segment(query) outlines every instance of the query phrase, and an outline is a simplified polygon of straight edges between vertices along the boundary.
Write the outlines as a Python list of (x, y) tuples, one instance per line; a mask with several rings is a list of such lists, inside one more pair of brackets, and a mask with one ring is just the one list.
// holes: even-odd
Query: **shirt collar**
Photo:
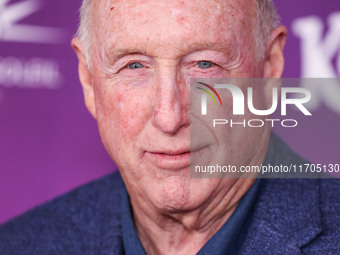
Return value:
[(133, 219), (132, 209), (130, 203), (129, 196), (125, 187), (124, 185), (124, 188), (122, 192), (122, 222), (123, 242), (125, 254), (132, 255), (142, 255), (146, 254), (146, 253), (137, 234), (137, 232), (134, 224)]

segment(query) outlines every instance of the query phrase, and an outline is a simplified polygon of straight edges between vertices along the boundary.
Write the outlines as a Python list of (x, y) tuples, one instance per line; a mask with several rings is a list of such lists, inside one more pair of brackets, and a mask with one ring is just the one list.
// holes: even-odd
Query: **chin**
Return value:
[(206, 199), (206, 195), (210, 194), (209, 190), (204, 191), (203, 179), (197, 179), (185, 178), (176, 176), (174, 177), (169, 177), (162, 181), (159, 188), (159, 192), (153, 192), (152, 196), (154, 203), (156, 207), (163, 211), (170, 212), (186, 212), (194, 210), (200, 206)]

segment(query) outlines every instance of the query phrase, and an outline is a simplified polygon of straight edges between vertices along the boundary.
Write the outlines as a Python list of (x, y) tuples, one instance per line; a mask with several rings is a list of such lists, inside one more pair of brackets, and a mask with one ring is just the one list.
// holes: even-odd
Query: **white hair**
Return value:
[[(258, 58), (263, 59), (265, 53), (266, 41), (272, 30), (276, 28), (280, 22), (280, 18), (274, 5), (273, 0), (254, 0), (256, 7), (256, 20), (254, 23), (254, 36), (255, 46), (258, 53)], [(76, 35), (80, 40), (84, 48), (85, 52), (86, 59), (88, 67), (91, 69), (91, 64), (90, 57), (91, 59), (92, 38), (91, 33), (92, 29), (90, 25), (91, 23), (91, 9), (92, 3), (96, 0), (83, 0), (82, 5), (80, 11), (80, 21), (78, 29)]]
[(273, 2), (273, 0), (254, 0), (256, 7), (256, 20), (254, 26), (254, 36), (255, 46), (258, 53), (258, 58), (262, 60), (264, 58), (265, 54), (266, 42), (272, 31), (278, 26), (280, 22), (280, 18)]
[(91, 20), (91, 12), (92, 0), (82, 0), (82, 5), (80, 9), (80, 20), (76, 36), (80, 41), (81, 43), (84, 48), (86, 60), (88, 66), (91, 71), (91, 50), (93, 41), (91, 37), (91, 33), (92, 29), (90, 26)]

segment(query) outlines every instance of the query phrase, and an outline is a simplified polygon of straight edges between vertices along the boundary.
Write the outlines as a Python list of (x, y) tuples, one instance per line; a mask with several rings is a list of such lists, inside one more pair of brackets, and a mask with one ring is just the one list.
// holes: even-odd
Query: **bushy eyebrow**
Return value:
[(129, 47), (123, 48), (117, 48), (113, 45), (114, 46), (111, 46), (105, 50), (103, 50), (102, 55), (103, 67), (105, 70), (109, 70), (110, 67), (119, 59), (125, 56), (131, 55), (132, 54), (136, 54), (147, 55), (147, 51), (143, 51), (139, 48), (127, 48)]
[(223, 42), (199, 42), (191, 44), (190, 44), (188, 48), (188, 51), (192, 52), (202, 50), (213, 50), (221, 52), (225, 52), (230, 51), (227, 49), (231, 49), (231, 46), (235, 46), (231, 43)]
[(127, 55), (135, 54), (148, 55), (148, 54), (146, 51), (142, 50), (139, 48), (122, 48), (114, 49), (114, 46), (107, 51), (105, 55), (107, 59), (108, 58), (114, 60), (121, 58)]

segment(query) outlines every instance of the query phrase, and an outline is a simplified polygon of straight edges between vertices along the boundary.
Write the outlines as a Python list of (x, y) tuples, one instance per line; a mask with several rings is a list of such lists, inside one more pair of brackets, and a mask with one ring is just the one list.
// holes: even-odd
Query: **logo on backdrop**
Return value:
[(27, 0), (10, 4), (11, 0), (0, 0), (0, 41), (17, 42), (35, 43), (48, 44), (58, 44), (63, 42), (66, 37), (63, 29), (51, 27), (25, 24), (21, 24), (20, 21), (32, 15), (42, 9), (42, 3), (38, 0)]
[[(336, 12), (328, 15), (328, 29), (325, 29), (324, 23), (322, 19), (316, 16), (310, 16), (296, 19), (292, 24), (292, 29), (295, 35), (301, 40), (302, 78), (335, 78), (340, 77), (340, 12)], [(327, 81), (327, 88), (319, 82), (310, 82), (301, 84), (301, 86), (310, 90), (314, 96), (308, 105), (309, 109), (316, 110), (320, 107), (323, 102), (331, 111), (340, 114), (340, 87), (339, 80), (334, 79), (333, 82)]]
[(66, 29), (47, 26), (43, 25), (44, 19), (39, 19), (39, 22), (32, 24), (26, 19), (36, 16), (40, 11), (44, 11), (43, 7), (44, 1), (38, 0), (22, 0), (18, 1), (4, 0), (0, 0), (0, 42), (8, 43), (9, 52), (10, 56), (0, 56), (0, 86), (9, 88), (16, 87), (21, 88), (42, 89), (56, 89), (60, 88), (63, 79), (60, 70), (59, 60), (52, 57), (48, 58), (39, 56), (39, 51), (36, 56), (28, 57), (19, 55), (16, 51), (17, 47), (27, 47), (27, 54), (35, 51), (30, 48), (32, 44), (41, 46), (53, 47), (66, 42), (68, 37)]

